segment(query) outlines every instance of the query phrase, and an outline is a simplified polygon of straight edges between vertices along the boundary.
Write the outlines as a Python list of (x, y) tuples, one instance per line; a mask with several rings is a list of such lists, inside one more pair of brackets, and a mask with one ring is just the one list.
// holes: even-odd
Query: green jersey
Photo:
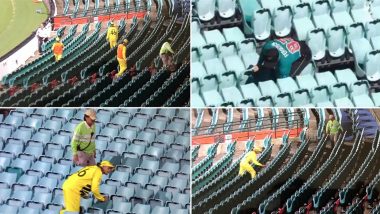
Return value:
[[(280, 39), (277, 39), (268, 41), (263, 47), (261, 56), (268, 50), (274, 48), (275, 48), (279, 51), (278, 68), (279, 74), (276, 75), (280, 78), (284, 78), (290, 76), (291, 68), (293, 63), (300, 58), (301, 58), (301, 51), (299, 42), (291, 38), (284, 38)], [(260, 57), (259, 62), (259, 64), (261, 64), (264, 58)]]
[(339, 122), (337, 120), (331, 121), (333, 120), (329, 120), (326, 126), (326, 132), (331, 134), (335, 134), (339, 132), (339, 130), (342, 130), (343, 132), (343, 129)]
[(85, 121), (83, 121), (77, 125), (74, 131), (74, 134), (71, 143), (72, 151), (73, 155), (76, 155), (78, 150), (78, 146), (79, 144), (79, 149), (84, 152), (90, 154), (94, 153), (96, 149), (95, 144), (95, 132), (96, 128), (94, 123), (92, 126), (93, 127), (89, 127)]

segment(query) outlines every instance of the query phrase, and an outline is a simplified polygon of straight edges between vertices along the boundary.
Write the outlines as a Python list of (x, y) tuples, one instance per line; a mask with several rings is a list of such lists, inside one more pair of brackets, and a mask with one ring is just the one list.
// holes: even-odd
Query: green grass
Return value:
[[(1, 0), (0, 13), (0, 56), (4, 55), (11, 50), (29, 36), (32, 32), (36, 30), (41, 23), (48, 17), (47, 12), (46, 6), (42, 3), (34, 3), (33, 0)], [(35, 10), (40, 9), (42, 10), (42, 14), (37, 14)]]

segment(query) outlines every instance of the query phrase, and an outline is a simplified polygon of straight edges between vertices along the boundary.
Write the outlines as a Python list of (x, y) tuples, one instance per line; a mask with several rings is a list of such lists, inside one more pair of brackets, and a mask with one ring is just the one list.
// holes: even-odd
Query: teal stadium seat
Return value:
[[(270, 11), (268, 8), (264, 8), (254, 12), (253, 17), (251, 23), (252, 24), (251, 26), (254, 30), (255, 38), (259, 40), (266, 40), (271, 34), (271, 20)], [(267, 2), (269, 1), (265, 1), (263, 2)]]
[(274, 12), (274, 14), (272, 18), (273, 22), (274, 29), (275, 35), (279, 37), (283, 37), (287, 36), (291, 33), (292, 27), (292, 10), (289, 4), (286, 3), (290, 3), (290, 1), (295, 4), (299, 4), (299, 0), (293, 1), (295, 0), (291, 0), (284, 4), (284, 0), (283, 1), (283, 5), (287, 5), (286, 6), (282, 6), (277, 8)]
[(229, 18), (235, 15), (236, 1), (237, 0), (217, 0), (216, 2), (219, 15), (223, 18)]

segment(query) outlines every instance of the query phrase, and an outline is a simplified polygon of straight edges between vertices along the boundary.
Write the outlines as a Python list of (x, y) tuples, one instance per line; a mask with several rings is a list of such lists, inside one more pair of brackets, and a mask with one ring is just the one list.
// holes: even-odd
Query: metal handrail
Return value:
[[(277, 131), (280, 129), (285, 129), (296, 128), (297, 130), (303, 126), (304, 121), (299, 114), (295, 113), (295, 117), (292, 127), (289, 127), (288, 121), (282, 121), (272, 125), (272, 122), (274, 117), (270, 116), (262, 118), (254, 119), (249, 119), (247, 125), (244, 129), (239, 129), (240, 125), (242, 121), (238, 121), (230, 123), (231, 129), (227, 131), (224, 130), (225, 123), (216, 125), (213, 130), (222, 130), (218, 132), (215, 131), (211, 134), (208, 132), (209, 126), (198, 127), (195, 137), (196, 135), (198, 139), (205, 137), (209, 137), (210, 135), (214, 136), (215, 140), (220, 139), (222, 135), (234, 133), (239, 132), (247, 132), (247, 139), (254, 136), (251, 132), (254, 132), (264, 130), (273, 130), (275, 139), (277, 136)], [(264, 124), (259, 127), (256, 126), (258, 120), (261, 120)], [(290, 116), (277, 116), (278, 119), (285, 119)], [(239, 127), (237, 128), (233, 128), (234, 127)]]

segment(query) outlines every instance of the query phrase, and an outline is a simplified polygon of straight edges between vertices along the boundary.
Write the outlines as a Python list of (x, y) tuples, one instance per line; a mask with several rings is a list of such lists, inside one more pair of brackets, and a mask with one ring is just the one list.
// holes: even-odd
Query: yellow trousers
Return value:
[(116, 75), (118, 77), (122, 76), (125, 71), (127, 68), (127, 61), (124, 59), (117, 58), (117, 59), (119, 63), (120, 70), (119, 71)]
[(55, 60), (56, 62), (60, 60), (61, 60), (62, 56), (62, 54), (54, 54), (55, 58)]
[(64, 205), (65, 209), (60, 210), (60, 214), (64, 214), (65, 211), (75, 212), (79, 212), (80, 210), (80, 194), (75, 192), (71, 190), (63, 189), (64, 203)]
[(251, 177), (252, 179), (256, 177), (256, 172), (253, 167), (249, 164), (245, 163), (240, 163), (239, 176), (243, 176), (246, 171), (251, 174)]
[(116, 47), (117, 43), (117, 40), (113, 41), (110, 40), (109, 42), (110, 46), (111, 49), (115, 47)]

